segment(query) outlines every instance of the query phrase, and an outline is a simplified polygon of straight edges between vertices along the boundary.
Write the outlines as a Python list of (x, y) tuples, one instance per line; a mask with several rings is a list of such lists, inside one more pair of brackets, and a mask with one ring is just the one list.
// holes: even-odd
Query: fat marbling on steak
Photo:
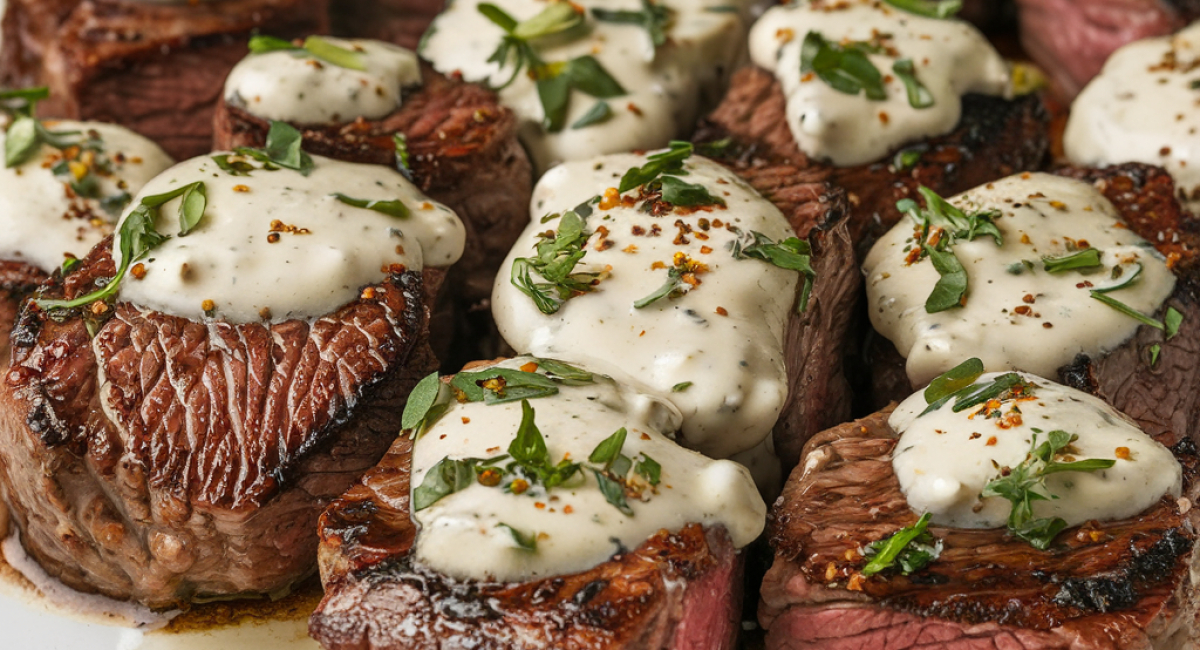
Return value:
[[(423, 275), (408, 271), (391, 274), (336, 312), (315, 319), (233, 325), (219, 321), (201, 322), (140, 309), (126, 302), (98, 303), (55, 318), (29, 304), (22, 312), (13, 336), (13, 361), (0, 389), (0, 483), (26, 550), (53, 576), (74, 588), (166, 609), (202, 597), (281, 592), (316, 569), (316, 521), (322, 509), (379, 460), (393, 440), (407, 392), (438, 364), (428, 349), (426, 299), (437, 293), (443, 271), (428, 268)], [(41, 288), (44, 298), (71, 298), (88, 293), (115, 273), (110, 238), (100, 243), (67, 277), (56, 275)]]

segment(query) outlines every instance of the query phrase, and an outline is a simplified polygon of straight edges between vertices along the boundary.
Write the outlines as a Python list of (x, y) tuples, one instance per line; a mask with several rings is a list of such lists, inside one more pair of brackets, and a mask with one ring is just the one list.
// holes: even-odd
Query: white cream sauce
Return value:
[[(598, 376), (596, 383), (561, 387), (556, 396), (530, 400), (536, 424), (545, 439), (551, 461), (556, 463), (567, 455), (575, 462), (585, 462), (596, 446), (624, 426), (628, 433), (622, 453), (635, 461), (645, 454), (661, 465), (661, 481), (655, 490), (646, 489), (643, 499), (628, 499), (634, 516), (628, 516), (606, 501), (592, 473), (586, 470), (568, 482), (548, 491), (538, 485), (519, 495), (476, 482), (413, 515), (420, 528), (416, 544), (416, 558), (421, 563), (454, 577), (509, 581), (575, 573), (598, 565), (623, 549), (633, 549), (661, 530), (677, 531), (689, 523), (724, 526), (738, 549), (752, 542), (764, 529), (766, 508), (747, 470), (734, 462), (708, 459), (675, 443), (668, 437), (680, 427), (681, 414), (664, 399)], [(444, 458), (489, 458), (504, 454), (515, 437), (523, 415), (520, 402), (496, 405), (452, 402), (449, 410), (414, 444), (411, 485), (419, 487), (429, 469)], [(537, 534), (537, 551), (521, 550), (501, 522), (527, 535)], [(497, 365), (516, 369), (532, 360), (528, 358), (516, 358)]]
[[(235, 176), (221, 170), (210, 156), (203, 156), (178, 164), (151, 181), (135, 199), (163, 193), (198, 180), (206, 183), (207, 207), (198, 227), (185, 237), (178, 236), (180, 198), (164, 203), (155, 226), (159, 232), (173, 236), (143, 259), (145, 278), (126, 277), (120, 287), (120, 298), (152, 310), (195, 319), (204, 318), (204, 301), (213, 300), (216, 316), (232, 322), (276, 321), (322, 316), (355, 299), (361, 287), (384, 279), (390, 265), (401, 264), (410, 270), (451, 265), (463, 254), (464, 226), (452, 210), (429, 199), (394, 170), (382, 166), (347, 163), (313, 155), (313, 172), (306, 177), (293, 170), (253, 171), (247, 176)], [(333, 193), (366, 200), (400, 200), (409, 208), (410, 217), (402, 219), (341, 203)], [(120, 264), (120, 239), (113, 244), (113, 258)], [(309, 232), (288, 232), (291, 227)]]
[[(907, 362), (907, 374), (915, 386), (922, 386), (968, 357), (979, 357), (988, 370), (1017, 369), (1052, 377), (1078, 354), (1097, 356), (1115, 348), (1134, 334), (1141, 323), (1090, 296), (1090, 290), (1120, 284), (1139, 263), (1144, 269), (1133, 285), (1107, 295), (1145, 314), (1154, 315), (1174, 290), (1175, 276), (1150, 244), (1125, 227), (1112, 204), (1095, 188), (1084, 182), (1041, 173), (1013, 176), (951, 198), (949, 202), (968, 212), (998, 210), (1003, 214), (994, 221), (1003, 235), (1004, 245), (998, 248), (990, 236), (955, 244), (952, 249), (969, 276), (966, 306), (930, 314), (924, 304), (940, 276), (928, 258), (908, 265), (915, 223), (908, 215), (878, 241), (864, 261), (870, 319), (876, 330), (893, 342)], [(1068, 241), (1100, 250), (1103, 267), (1090, 275), (1075, 271), (1045, 272), (1042, 258), (1068, 255)], [(1122, 278), (1112, 279), (1113, 267), (1122, 265)]]
[(1075, 99), (1064, 135), (1064, 148), (1067, 158), (1079, 165), (1100, 166), (1130, 162), (1140, 162), (1164, 167), (1176, 181), (1180, 196), (1190, 211), (1200, 211), (1200, 92), (1193, 84), (1200, 79), (1200, 22), (1172, 36), (1141, 40), (1122, 47), (1110, 56), (1103, 69)]
[[(641, 11), (641, 0), (582, 0), (572, 3), (589, 10), (581, 38), (564, 35), (536, 41), (537, 52), (548, 63), (592, 54), (629, 94), (606, 100), (614, 114), (608, 121), (578, 129), (570, 127), (600, 101), (577, 90), (571, 91), (570, 107), (563, 131), (549, 134), (542, 126), (544, 112), (533, 80), (523, 71), (512, 85), (499, 92), (501, 101), (515, 112), (521, 122), (520, 137), (541, 172), (560, 162), (590, 158), (597, 155), (665, 146), (670, 139), (688, 134), (705, 106), (714, 104), (728, 75), (743, 56), (746, 25), (742, 15), (751, 3), (747, 0), (664, 0), (660, 3), (676, 12), (666, 30), (667, 42), (655, 51), (647, 31), (642, 26), (598, 21), (591, 15), (591, 8)], [(487, 81), (499, 87), (513, 71), (488, 61), (505, 32), (478, 12), (479, 0), (456, 0), (435, 21), (420, 53), (445, 75), (459, 70), (468, 81)], [(548, 5), (544, 0), (499, 0), (494, 2), (518, 21), (534, 17)]]
[(393, 112), (401, 105), (403, 88), (421, 83), (421, 76), (416, 53), (398, 46), (374, 40), (325, 38), (331, 44), (360, 53), (365, 71), (349, 69), (308, 56), (296, 56), (294, 52), (280, 51), (249, 55), (235, 66), (225, 82), (224, 96), (226, 101), (264, 119), (304, 124), (349, 123), (360, 117), (377, 120)]
[[(1008, 66), (979, 30), (964, 21), (927, 18), (893, 8), (876, 0), (802, 1), (772, 8), (754, 25), (749, 36), (752, 62), (775, 73), (787, 98), (787, 121), (800, 150), (811, 156), (845, 167), (879, 160), (903, 144), (953, 131), (961, 116), (961, 96), (970, 93), (1006, 96), (1012, 91)], [(887, 100), (874, 101), (862, 93), (851, 95), (834, 89), (812, 73), (801, 73), (801, 45), (809, 31), (817, 31), (830, 42), (870, 41), (879, 35), (891, 35), (880, 42), (887, 51), (867, 56), (884, 77)], [(910, 105), (904, 84), (892, 68), (898, 59), (912, 59), (918, 80), (932, 93), (933, 105), (919, 110)]]
[[(714, 458), (725, 458), (758, 446), (770, 433), (781, 412), (788, 388), (783, 347), (784, 329), (796, 304), (799, 274), (756, 259), (733, 259), (729, 246), (737, 237), (728, 227), (762, 232), (776, 242), (796, 235), (781, 212), (729, 170), (695, 155), (686, 164), (686, 182), (702, 184), (727, 202), (727, 208), (655, 217), (635, 207), (598, 208), (586, 222), (592, 234), (576, 272), (612, 270), (594, 292), (569, 300), (555, 315), (542, 314), (530, 298), (511, 284), (508, 272), (515, 258), (533, 255), (539, 233), (557, 228), (557, 220), (540, 223), (541, 216), (571, 208), (618, 185), (626, 170), (646, 163), (645, 155), (621, 154), (564, 164), (546, 173), (535, 189), (532, 201), (534, 220), (511, 250), (493, 291), (493, 313), (502, 337), (519, 352), (577, 361), (619, 378), (637, 381), (673, 403), (685, 416), (680, 438), (684, 444)], [(698, 277), (702, 283), (679, 298), (660, 300), (640, 310), (632, 305), (664, 285), (676, 252), (708, 266)], [(677, 220), (694, 230), (683, 242)]]
[[(935, 524), (966, 528), (995, 528), (1005, 526), (1012, 503), (999, 497), (979, 498), (985, 485), (1000, 475), (997, 468), (1016, 467), (1025, 460), (1035, 434), (1039, 444), (1047, 440), (1049, 431), (1060, 430), (1080, 436), (1069, 449), (1072, 459), (1116, 459), (1114, 467), (1090, 472), (1062, 472), (1046, 477), (1046, 490), (1058, 499), (1034, 502), (1035, 517), (1060, 517), (1073, 527), (1089, 520), (1120, 520), (1140, 514), (1166, 494), (1181, 495), (1182, 469), (1170, 451), (1144, 433), (1133, 422), (1096, 397), (1031, 375), (1022, 374), (1023, 380), (1036, 384), (1032, 400), (1007, 401), (1001, 407), (1002, 418), (988, 419), (981, 412), (983, 405), (953, 413), (953, 400), (932, 413), (918, 417), (928, 406), (921, 392), (909, 397), (893, 412), (888, 424), (901, 436), (894, 453), (893, 466), (909, 505), (917, 513), (929, 512)], [(976, 383), (988, 382), (1000, 373), (984, 374)], [(1014, 405), (1020, 409), (1015, 421), (1009, 416)]]
[[(81, 257), (112, 231), (116, 218), (103, 209), (99, 200), (80, 198), (50, 170), (63, 156), (58, 149), (43, 144), (40, 151), (23, 164), (14, 168), (0, 167), (0, 229), (6, 234), (0, 244), (0, 258), (26, 262), (48, 272), (59, 267), (67, 253)], [(46, 128), (54, 132), (95, 132), (104, 141), (104, 154), (113, 161), (111, 176), (95, 172), (102, 197), (137, 193), (146, 182), (174, 163), (155, 143), (123, 127), (95, 122), (45, 121)], [(5, 134), (0, 131), (0, 151), (5, 140)]]

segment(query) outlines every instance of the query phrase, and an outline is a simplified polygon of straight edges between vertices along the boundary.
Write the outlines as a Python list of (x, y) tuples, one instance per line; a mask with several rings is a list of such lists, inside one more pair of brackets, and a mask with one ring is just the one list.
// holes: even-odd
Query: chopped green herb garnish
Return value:
[(264, 148), (241, 147), (235, 148), (235, 153), (258, 161), (263, 164), (263, 169), (270, 171), (280, 168), (292, 169), (304, 176), (309, 176), (314, 166), (312, 157), (302, 149), (303, 134), (292, 125), (279, 121), (271, 121)]
[(807, 242), (793, 236), (777, 243), (762, 233), (755, 231), (750, 231), (751, 244), (742, 237), (732, 242), (732, 256), (736, 259), (754, 258), (768, 262), (780, 268), (801, 272), (803, 279), (803, 284), (796, 311), (801, 313), (806, 310), (815, 278), (815, 271), (811, 265), (811, 247)]
[(657, 486), (661, 481), (661, 465), (656, 461), (645, 453), (641, 453), (639, 458), (634, 466), (634, 472), (640, 476), (648, 483), (652, 486)]
[(924, 153), (928, 149), (928, 145), (921, 145), (901, 150), (896, 153), (893, 159), (893, 166), (897, 172), (908, 171), (916, 167)]
[(1176, 336), (1183, 321), (1183, 314), (1173, 307), (1168, 307), (1164, 317), (1165, 332), (1168, 340)]
[(1150, 363), (1151, 367), (1156, 366), (1161, 352), (1161, 346), (1158, 344), (1154, 344), (1149, 347), (1150, 357)]
[(341, 193), (334, 193), (332, 196), (342, 203), (353, 207), (367, 209), (396, 218), (405, 219), (410, 216), (410, 210), (401, 200), (377, 200), (359, 199), (347, 196)]
[(476, 481), (476, 473), (473, 468), (478, 461), (474, 459), (457, 460), (446, 457), (429, 469), (425, 475), (421, 484), (412, 490), (413, 511), (418, 512), (431, 506), (446, 496), (465, 489)]
[(559, 132), (564, 128), (569, 107), (571, 90), (577, 90), (599, 99), (608, 99), (623, 95), (627, 92), (592, 55), (584, 55), (567, 61), (545, 64), (537, 67), (534, 72), (538, 94), (544, 113), (543, 125), (550, 133)]
[(925, 304), (927, 313), (935, 313), (962, 306), (965, 302), (969, 285), (969, 279), (964, 267), (952, 251), (952, 246), (961, 241), (971, 241), (979, 237), (990, 236), (999, 247), (1003, 245), (1003, 235), (993, 221), (1001, 214), (997, 211), (984, 211), (967, 214), (923, 185), (918, 190), (927, 203), (925, 209), (921, 209), (915, 200), (903, 199), (896, 204), (898, 210), (908, 215), (920, 228), (918, 243), (920, 247), (920, 259), (929, 258), (940, 277)]
[[(980, 376), (976, 374), (969, 384), (952, 392), (947, 393), (945, 385), (930, 394), (927, 390), (926, 398), (929, 405), (918, 417), (940, 409), (949, 401), (954, 400), (952, 412), (959, 412), (983, 404), (992, 399), (1007, 399), (1011, 397), (1028, 396), (1032, 394), (1036, 386), (1023, 380), (1019, 374), (1010, 372), (998, 375), (989, 382), (980, 384), (972, 383)], [(952, 370), (941, 377), (955, 373), (955, 377), (946, 379), (948, 384), (955, 385), (964, 383), (965, 379), (981, 367), (982, 363), (976, 364), (977, 359), (971, 359)], [(933, 402), (928, 401), (929, 397), (937, 397)]]
[(668, 7), (649, 0), (641, 0), (642, 7), (641, 11), (621, 10), (612, 10), (593, 7), (592, 12), (596, 19), (605, 22), (628, 24), (642, 26), (647, 32), (655, 48), (662, 46), (666, 41), (665, 29), (671, 18), (672, 12)]
[(606, 473), (596, 469), (590, 469), (598, 482), (599, 488), (608, 503), (616, 508), (624, 514), (628, 516), (633, 516), (634, 512), (629, 505), (625, 495), (625, 486), (619, 481), (609, 477)]
[(503, 68), (508, 65), (511, 56), (513, 71), (508, 80), (496, 89), (502, 89), (510, 85), (524, 68), (535, 70), (544, 64), (531, 42), (536, 39), (569, 31), (584, 23), (584, 15), (568, 2), (559, 1), (551, 3), (537, 15), (525, 21), (519, 22), (497, 5), (490, 3), (479, 3), (477, 10), (506, 33), (498, 47), (487, 60)]
[(474, 402), (482, 401), (486, 404), (492, 405), (551, 396), (558, 393), (557, 383), (549, 377), (535, 372), (527, 372), (514, 369), (493, 367), (481, 371), (469, 372), (458, 372), (451, 381), (451, 386), (462, 393), (466, 401)]
[(911, 13), (927, 17), (944, 19), (954, 17), (962, 8), (962, 0), (884, 0), (887, 4)]
[(571, 129), (580, 129), (597, 124), (605, 122), (613, 117), (613, 112), (607, 102), (602, 100), (596, 102), (589, 111), (582, 116), (571, 125)]
[(933, 106), (934, 102), (933, 96), (926, 86), (921, 83), (917, 77), (915, 67), (911, 59), (900, 59), (893, 64), (893, 71), (905, 86), (909, 103), (913, 108), (922, 109)]
[(409, 181), (413, 181), (412, 171), (410, 165), (410, 156), (408, 148), (406, 135), (398, 132), (393, 135), (393, 141), (395, 153), (395, 162), (397, 170)]
[(543, 371), (554, 381), (568, 385), (580, 385), (594, 383), (595, 374), (556, 360), (540, 358), (534, 358), (539, 368)]
[(366, 71), (363, 53), (336, 45), (327, 39), (319, 36), (309, 36), (300, 47), (291, 41), (269, 36), (258, 35), (251, 38), (249, 42), (249, 50), (256, 55), (279, 51), (288, 52), (297, 57), (311, 57), (339, 67), (359, 71)]
[(38, 102), (48, 98), (50, 93), (48, 87), (33, 87), (21, 89), (12, 89), (0, 91), (0, 110), (13, 117), (31, 117)]
[(527, 534), (519, 531), (515, 528), (505, 523), (497, 523), (496, 527), (505, 529), (510, 535), (517, 547), (522, 550), (528, 552), (537, 552), (537, 533), (531, 533)]
[(1116, 461), (1111, 459), (1093, 459), (1071, 462), (1058, 462), (1057, 457), (1067, 454), (1065, 450), (1079, 437), (1061, 430), (1048, 432), (1047, 440), (1038, 445), (1037, 433), (1033, 434), (1030, 452), (1024, 461), (1016, 467), (1004, 472), (987, 484), (981, 494), (981, 498), (1000, 497), (1010, 501), (1012, 507), (1007, 524), (1010, 533), (1041, 550), (1047, 549), (1058, 534), (1068, 526), (1061, 518), (1035, 518), (1033, 514), (1033, 502), (1058, 498), (1048, 492), (1046, 486), (1046, 477), (1054, 473), (1069, 472), (1091, 472), (1112, 467)]
[[(1123, 277), (1121, 281), (1113, 285), (1090, 290), (1090, 296), (1119, 312), (1128, 316), (1146, 325), (1162, 330), (1167, 330), (1167, 326), (1161, 321), (1140, 312), (1107, 294), (1130, 287), (1138, 280), (1143, 270), (1143, 266), (1139, 263), (1135, 263), (1133, 273), (1125, 274), (1122, 266), (1115, 266), (1113, 270), (1114, 278)], [(1173, 308), (1169, 308), (1167, 314), (1168, 318), (1177, 318), (1176, 331), (1182, 320), (1182, 314), (1175, 312), (1178, 316), (1172, 316)]]
[(647, 156), (647, 163), (643, 166), (630, 169), (624, 174), (618, 187), (618, 192), (623, 193), (652, 182), (664, 174), (673, 175), (683, 175), (687, 173), (682, 163), (694, 153), (694, 147), (690, 142), (678, 141), (670, 141), (668, 150)]
[(927, 404), (932, 404), (956, 393), (973, 384), (985, 371), (982, 361), (978, 358), (971, 358), (935, 378), (924, 391), (923, 395)]
[(686, 182), (676, 176), (664, 174), (661, 178), (661, 186), (662, 200), (673, 205), (683, 207), (696, 207), (714, 205), (725, 205), (724, 199), (713, 195), (705, 186)]
[(870, 576), (891, 568), (898, 568), (901, 575), (909, 575), (925, 567), (939, 557), (944, 543), (926, 531), (931, 518), (930, 513), (924, 513), (914, 525), (900, 529), (890, 537), (873, 542), (864, 549), (864, 555), (871, 558), (861, 572), (864, 576)]
[(522, 418), (516, 436), (508, 448), (508, 453), (518, 466), (547, 489), (555, 487), (570, 479), (579, 470), (580, 465), (564, 459), (557, 464), (552, 464), (543, 436), (535, 423), (535, 412), (527, 400), (522, 400)]
[(609, 470), (620, 455), (627, 436), (627, 431), (623, 426), (609, 437), (602, 441), (592, 452), (588, 458), (589, 462), (602, 465), (604, 470)]
[[(583, 247), (591, 233), (585, 230), (585, 221), (580, 211), (591, 211), (589, 201), (574, 209), (564, 212), (559, 221), (559, 227), (552, 235), (542, 234), (536, 246), (536, 256), (515, 258), (509, 281), (521, 291), (533, 299), (535, 304), (542, 313), (555, 314), (566, 301), (592, 291), (603, 275), (599, 273), (574, 272), (576, 267), (586, 254)], [(545, 282), (533, 281), (532, 273), (540, 275)]]
[(672, 392), (684, 392), (694, 384), (690, 381), (686, 381), (675, 384), (672, 388)]
[(1081, 271), (1088, 271), (1102, 267), (1100, 250), (1093, 248), (1088, 248), (1068, 255), (1057, 257), (1042, 257), (1045, 271), (1052, 273), (1059, 273), (1072, 270)]
[(854, 42), (843, 44), (832, 42), (816, 31), (809, 31), (803, 42), (801, 52), (801, 73), (811, 72), (835, 90), (854, 96), (863, 91), (870, 100), (885, 100), (887, 96), (882, 75), (866, 54), (877, 50), (877, 46), (868, 43)]
[(402, 416), (401, 425), (402, 430), (411, 430), (414, 439), (421, 436), (449, 406), (448, 391), (437, 372), (433, 372), (417, 383), (408, 396)]

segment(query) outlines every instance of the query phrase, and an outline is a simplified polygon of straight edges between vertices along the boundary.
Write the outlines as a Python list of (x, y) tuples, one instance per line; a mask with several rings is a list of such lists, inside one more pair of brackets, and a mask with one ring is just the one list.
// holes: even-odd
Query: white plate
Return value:
[[(215, 604), (201, 606), (168, 622), (168, 617), (157, 617), (115, 601), (79, 594), (56, 582), (42, 582), (49, 578), (30, 574), (34, 581), (46, 587), (43, 593), (0, 556), (0, 649), (13, 650), (320, 650), (319, 645), (307, 636), (307, 619), (319, 596), (315, 589), (283, 599), (278, 603)], [(85, 606), (96, 608), (91, 614), (79, 613), (63, 602), (69, 599), (82, 601)], [(19, 549), (19, 542), (12, 538), (4, 542), (5, 550)], [(144, 621), (156, 620), (139, 629), (130, 617)], [(21, 558), (13, 557), (14, 564), (29, 572)], [(237, 622), (214, 624), (213, 619)], [(101, 609), (113, 610), (108, 614), (100, 613)]]

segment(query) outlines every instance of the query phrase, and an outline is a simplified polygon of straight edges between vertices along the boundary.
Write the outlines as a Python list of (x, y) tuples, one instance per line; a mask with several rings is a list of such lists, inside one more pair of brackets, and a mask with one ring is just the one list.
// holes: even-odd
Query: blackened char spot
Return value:
[(1092, 394), (1096, 394), (1100, 390), (1094, 374), (1094, 367), (1088, 355), (1080, 354), (1069, 364), (1059, 368), (1058, 372), (1061, 382), (1066, 386)]
[(592, 581), (588, 583), (576, 593), (572, 600), (577, 605), (581, 606), (585, 605), (593, 599), (609, 585), (609, 581), (601, 579)]
[(1147, 550), (1131, 547), (1132, 561), (1113, 575), (1083, 579), (1073, 578), (1064, 581), (1054, 601), (1059, 604), (1102, 613), (1130, 608), (1138, 602), (1140, 595), (1139, 587), (1152, 585), (1170, 576), (1179, 558), (1191, 550), (1193, 542), (1174, 529), (1166, 532), (1163, 537)]

